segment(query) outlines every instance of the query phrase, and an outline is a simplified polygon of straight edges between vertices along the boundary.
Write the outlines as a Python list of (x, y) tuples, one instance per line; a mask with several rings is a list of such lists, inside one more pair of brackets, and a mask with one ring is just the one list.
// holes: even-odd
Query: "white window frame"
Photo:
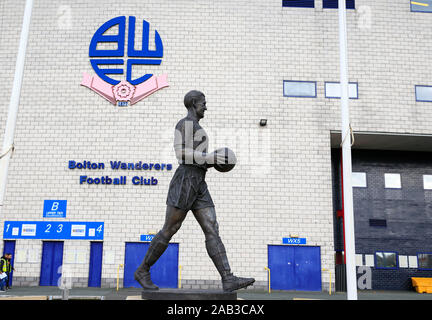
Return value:
[[(424, 190), (432, 190), (432, 175), (423, 175), (423, 186)], [(428, 180), (430, 181), (427, 181)]]
[(352, 172), (352, 187), (362, 188), (366, 188), (367, 186), (367, 180), (366, 173), (364, 172)]
[[(341, 87), (339, 82), (325, 82), (325, 97), (328, 98), (333, 98), (340, 99), (341, 97)], [(358, 99), (358, 83), (352, 82), (350, 82), (348, 86), (348, 94), (350, 99)]]
[[(385, 173), (384, 176), (385, 184), (385, 188), (388, 189), (400, 189), (402, 188), (401, 179), (401, 175), (398, 173)], [(393, 179), (396, 179), (397, 177), (398, 181), (394, 181)]]

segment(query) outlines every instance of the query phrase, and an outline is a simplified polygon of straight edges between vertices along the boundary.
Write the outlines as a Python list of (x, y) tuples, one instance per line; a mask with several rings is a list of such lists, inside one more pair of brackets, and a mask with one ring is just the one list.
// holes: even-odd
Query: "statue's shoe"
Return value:
[(233, 275), (228, 276), (222, 280), (223, 291), (231, 292), (242, 288), (245, 288), (251, 285), (255, 282), (255, 278), (247, 278), (237, 277)]
[(134, 279), (146, 290), (158, 290), (159, 288), (153, 283), (151, 279), (150, 272), (148, 271), (140, 270), (136, 270), (134, 274)]

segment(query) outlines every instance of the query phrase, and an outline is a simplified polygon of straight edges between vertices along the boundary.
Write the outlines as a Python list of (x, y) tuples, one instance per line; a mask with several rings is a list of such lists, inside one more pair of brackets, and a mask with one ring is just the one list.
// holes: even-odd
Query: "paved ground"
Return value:
[[(347, 300), (347, 295), (343, 292), (332, 293), (330, 296), (327, 292), (311, 292), (289, 291), (273, 291), (270, 293), (262, 291), (240, 290), (238, 293), (238, 299), (245, 300)], [(74, 288), (69, 291), (69, 299), (80, 299), (89, 300), (93, 299), (112, 300), (140, 300), (141, 289), (131, 288), (122, 288), (118, 290), (109, 288)], [(5, 292), (0, 293), (0, 300), (57, 300), (62, 298), (63, 291), (56, 287), (15, 287)], [(432, 294), (420, 294), (414, 291), (388, 291), (358, 290), (358, 300), (432, 300)]]

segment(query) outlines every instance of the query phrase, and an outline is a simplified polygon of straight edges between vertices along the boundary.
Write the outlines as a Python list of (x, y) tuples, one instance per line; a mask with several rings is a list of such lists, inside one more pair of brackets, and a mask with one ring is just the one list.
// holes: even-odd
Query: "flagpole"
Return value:
[(342, 134), (341, 132), (342, 147), (343, 181), (344, 181), (343, 190), (344, 206), (343, 210), (344, 214), (345, 242), (345, 248), (347, 288), (347, 300), (357, 300), (357, 282), (356, 277), (355, 254), (354, 219), (353, 208), (353, 202), (352, 183), (351, 179), (352, 173), (351, 150), (351, 137), (349, 115), (348, 79), (347, 44), (346, 13), (346, 0), (338, 0), (339, 22), (339, 38), (340, 60), (340, 76), (341, 98), (341, 110)]
[(2, 152), (0, 156), (0, 209), (3, 204), (5, 193), (9, 164), (13, 148), (14, 135), (18, 111), (21, 88), (22, 83), (25, 59), (29, 31), (33, 4), (33, 0), (26, 0), (19, 45), (16, 62), (15, 71), (7, 118), (3, 141)]

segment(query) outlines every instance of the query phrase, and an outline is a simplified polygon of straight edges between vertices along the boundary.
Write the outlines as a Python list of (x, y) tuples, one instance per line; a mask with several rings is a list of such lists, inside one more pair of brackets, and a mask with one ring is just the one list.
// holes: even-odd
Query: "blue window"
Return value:
[(418, 262), (418, 269), (428, 270), (432, 270), (432, 253), (419, 253), (417, 254)]
[[(323, 0), (323, 8), (328, 9), (337, 9), (338, 7), (338, 0)], [(349, 9), (355, 9), (355, 0), (346, 0), (346, 8)]]
[(410, 1), (411, 5), (411, 11), (414, 12), (432, 12), (432, 0), (417, 0), (415, 1)]
[(285, 80), (283, 84), (283, 89), (285, 98), (286, 97), (299, 97), (312, 98), (316, 98), (317, 94), (316, 93), (316, 82), (308, 81), (297, 81)]
[(310, 8), (314, 8), (314, 0), (283, 0), (282, 2), (282, 6), (285, 7), (301, 7)]
[(416, 101), (431, 102), (432, 102), (432, 86), (426, 86), (416, 85), (415, 87)]
[(377, 269), (398, 269), (397, 254), (396, 252), (376, 252), (375, 255), (375, 265)]

